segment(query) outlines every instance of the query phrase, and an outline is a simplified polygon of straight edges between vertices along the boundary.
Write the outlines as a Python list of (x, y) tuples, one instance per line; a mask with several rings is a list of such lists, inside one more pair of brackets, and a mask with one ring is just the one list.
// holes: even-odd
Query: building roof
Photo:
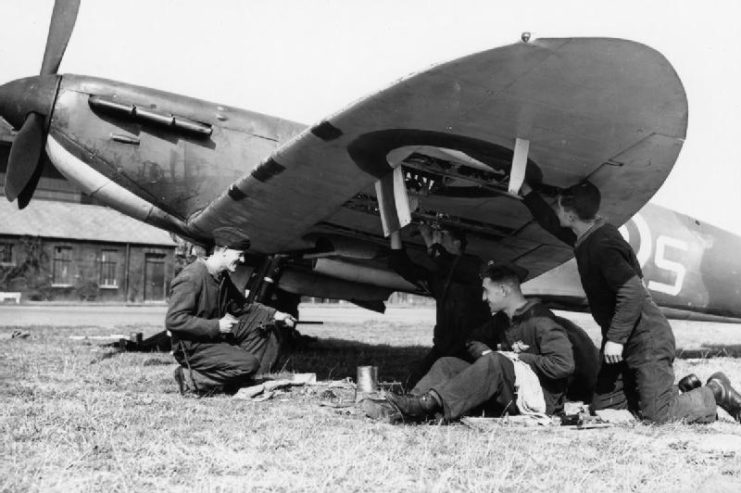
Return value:
[(113, 209), (104, 206), (65, 202), (41, 200), (34, 200), (22, 211), (17, 209), (16, 203), (10, 203), (4, 197), (0, 197), (0, 235), (36, 236), (51, 238), (106, 242), (146, 244), (164, 246), (175, 246), (176, 244), (167, 232), (129, 217)]

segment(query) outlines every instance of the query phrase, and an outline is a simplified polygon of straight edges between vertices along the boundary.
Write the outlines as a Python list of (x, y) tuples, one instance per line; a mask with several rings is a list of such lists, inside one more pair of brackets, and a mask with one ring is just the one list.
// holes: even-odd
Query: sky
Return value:
[[(624, 38), (647, 44), (665, 55), (682, 79), (689, 102), (688, 137), (673, 171), (652, 201), (741, 235), (741, 158), (735, 145), (741, 141), (741, 28), (741, 1), (632, 1), (611, 2), (572, 0), (514, 2), (510, 1), (332, 0), (299, 1), (204, 0), (83, 0), (76, 27), (59, 72), (102, 77), (179, 93), (305, 123), (313, 123), (405, 75), (466, 54), (516, 42), (525, 30), (535, 38), (596, 36)], [(53, 0), (0, 0), (0, 83), (39, 73)]]

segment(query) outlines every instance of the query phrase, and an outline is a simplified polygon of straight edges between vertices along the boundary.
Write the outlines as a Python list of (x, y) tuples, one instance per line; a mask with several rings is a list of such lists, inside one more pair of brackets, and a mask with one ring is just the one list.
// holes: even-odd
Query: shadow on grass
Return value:
[(741, 357), (741, 344), (733, 344), (729, 345), (717, 344), (704, 344), (699, 348), (678, 348), (676, 352), (676, 357), (682, 359), (693, 359), (697, 358), (702, 359), (720, 357), (729, 357), (734, 358)]
[[(349, 377), (355, 379), (358, 366), (372, 365), (378, 367), (379, 381), (390, 381), (406, 382), (412, 369), (425, 355), (430, 349), (422, 346), (393, 346), (386, 344), (370, 344), (351, 340), (335, 338), (319, 338), (305, 346), (292, 351), (283, 359), (279, 366), (280, 371), (300, 373), (314, 372), (319, 380), (337, 380)], [(704, 359), (720, 357), (741, 358), (741, 344), (706, 344), (699, 348), (678, 348), (675, 355), (679, 359)], [(102, 355), (100, 359), (113, 357), (120, 352), (115, 351)], [(167, 364), (158, 360), (148, 361), (144, 365)], [(146, 352), (157, 352), (157, 348), (149, 348)], [(168, 357), (167, 365), (171, 362)]]
[(343, 339), (330, 338), (316, 340), (307, 347), (295, 350), (284, 359), (281, 370), (300, 373), (307, 372), (316, 373), (318, 380), (341, 379), (348, 377), (355, 379), (358, 366), (372, 365), (378, 367), (378, 375), (379, 381), (391, 381), (404, 382), (415, 364), (425, 356), (429, 349), (421, 346), (392, 346), (384, 344), (369, 344)]
[[(278, 367), (279, 372), (316, 373), (317, 380), (339, 380), (349, 377), (355, 380), (358, 366), (377, 366), (379, 382), (406, 382), (414, 366), (425, 357), (430, 348), (420, 346), (393, 346), (386, 344), (371, 344), (350, 340), (335, 338), (318, 338), (286, 353)], [(138, 346), (128, 341), (123, 341), (127, 346), (121, 347), (119, 342), (103, 345), (112, 349), (98, 356), (93, 363), (113, 358), (124, 352), (163, 353), (170, 351), (169, 338), (161, 339), (158, 334)], [(145, 360), (144, 366), (166, 365), (174, 362), (169, 358), (164, 362), (161, 357)]]

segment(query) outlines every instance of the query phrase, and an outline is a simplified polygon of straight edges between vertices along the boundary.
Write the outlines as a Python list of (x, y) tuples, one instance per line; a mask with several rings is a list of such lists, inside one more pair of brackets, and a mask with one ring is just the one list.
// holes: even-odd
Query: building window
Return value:
[(72, 247), (54, 247), (54, 253), (52, 271), (52, 286), (72, 286), (71, 261)]
[(117, 280), (118, 250), (102, 250), (100, 264), (99, 287), (104, 288), (118, 288)]
[(13, 258), (13, 243), (0, 243), (0, 265), (9, 266), (14, 265)]

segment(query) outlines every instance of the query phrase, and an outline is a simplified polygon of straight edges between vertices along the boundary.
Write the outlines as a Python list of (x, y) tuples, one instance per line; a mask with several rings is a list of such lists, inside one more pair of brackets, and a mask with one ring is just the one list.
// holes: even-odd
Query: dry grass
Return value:
[[(317, 491), (741, 491), (741, 427), (724, 416), (712, 426), (675, 425), (659, 427), (640, 425), (581, 431), (557, 429), (499, 429), (486, 434), (459, 424), (447, 426), (392, 426), (369, 421), (362, 416), (319, 406), (321, 387), (299, 388), (260, 404), (226, 397), (184, 398), (177, 394), (171, 375), (173, 367), (169, 354), (119, 354), (108, 358), (97, 346), (69, 340), (68, 334), (107, 334), (111, 329), (54, 327), (32, 327), (29, 340), (0, 340), (0, 491), (245, 491), (250, 490)], [(381, 367), (381, 380), (403, 379), (405, 363), (425, 352), (415, 341), (427, 339), (429, 328), (401, 323), (368, 322), (354, 325), (307, 326), (304, 331), (323, 337), (315, 349), (295, 355), (287, 364), (286, 370), (316, 371), (320, 377), (338, 379), (353, 375), (357, 364), (372, 363)], [(679, 360), (676, 374), (694, 371), (704, 378), (719, 367), (741, 383), (741, 360), (729, 358)]]

